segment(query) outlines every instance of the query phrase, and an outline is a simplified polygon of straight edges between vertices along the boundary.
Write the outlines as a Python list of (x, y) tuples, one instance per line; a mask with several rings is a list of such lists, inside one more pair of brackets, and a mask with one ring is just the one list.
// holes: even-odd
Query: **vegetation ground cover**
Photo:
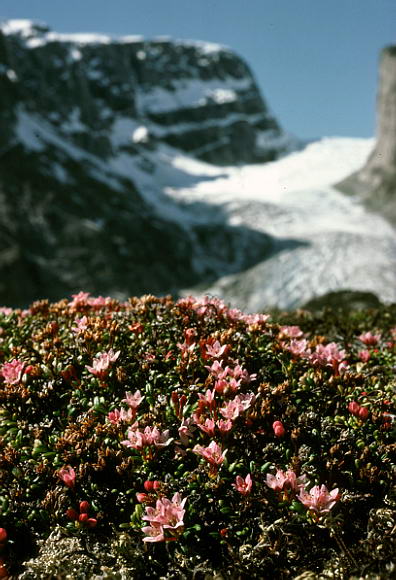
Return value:
[(195, 299), (146, 296), (123, 302), (82, 293), (56, 303), (41, 300), (25, 310), (0, 309), (0, 575), (29, 579), (62, 578), (389, 578), (394, 571), (395, 499), (391, 492), (394, 474), (394, 397), (396, 358), (396, 308), (392, 306), (352, 313), (329, 310), (314, 315), (307, 312), (247, 315), (215, 298)]

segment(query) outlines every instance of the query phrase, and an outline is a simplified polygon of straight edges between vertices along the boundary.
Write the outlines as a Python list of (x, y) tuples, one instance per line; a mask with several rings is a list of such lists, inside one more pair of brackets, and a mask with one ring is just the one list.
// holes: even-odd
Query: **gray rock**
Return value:
[(370, 208), (385, 215), (392, 223), (396, 223), (396, 45), (385, 48), (381, 57), (379, 81), (379, 89), (377, 109), (377, 143), (375, 148), (364, 167), (338, 184), (337, 188), (347, 193), (356, 194), (362, 197)]

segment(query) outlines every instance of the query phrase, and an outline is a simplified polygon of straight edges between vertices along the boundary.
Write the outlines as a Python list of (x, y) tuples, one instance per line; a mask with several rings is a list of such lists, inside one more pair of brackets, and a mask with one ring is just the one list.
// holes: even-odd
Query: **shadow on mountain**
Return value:
[[(221, 276), (242, 271), (287, 248), (299, 246), (301, 242), (294, 240), (276, 240), (270, 236), (242, 226), (232, 226), (226, 223), (226, 217), (220, 208), (214, 213), (213, 207), (201, 202), (199, 211), (202, 216), (211, 216), (210, 220), (171, 221), (153, 210), (129, 179), (118, 180), (116, 188), (110, 178), (107, 183), (101, 179), (96, 179), (81, 161), (68, 157), (55, 172), (53, 164), (42, 153), (28, 152), (20, 145), (3, 154), (0, 164), (0, 303), (16, 307), (25, 306), (42, 297), (57, 300), (82, 290), (97, 295), (108, 295), (121, 298), (133, 295), (177, 293), (180, 289), (216, 280)], [(195, 203), (194, 218), (199, 209)], [(189, 211), (186, 206), (180, 211)]]

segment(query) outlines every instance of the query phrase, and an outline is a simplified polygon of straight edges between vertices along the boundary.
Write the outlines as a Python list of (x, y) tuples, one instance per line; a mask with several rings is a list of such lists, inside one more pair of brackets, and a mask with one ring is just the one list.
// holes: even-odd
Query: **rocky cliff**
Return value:
[(169, 175), (181, 185), (192, 185), (197, 177), (177, 167), (177, 158), (181, 151), (218, 164), (226, 164), (270, 160), (281, 154), (288, 145), (288, 139), (268, 111), (246, 64), (227, 48), (201, 43), (163, 40), (148, 41), (134, 37), (115, 40), (103, 35), (57, 35), (44, 26), (25, 21), (9, 21), (0, 28), (0, 304), (23, 305), (43, 296), (55, 299), (82, 289), (95, 293), (122, 296), (135, 294), (175, 292), (181, 287), (215, 279), (220, 275), (243, 270), (277, 250), (270, 236), (243, 226), (232, 226), (221, 212), (197, 203), (190, 207), (173, 202), (164, 192), (169, 183)]
[(2, 139), (10, 137), (15, 116), (21, 124), (21, 114), (41, 115), (65, 138), (92, 153), (108, 159), (118, 148), (135, 153), (137, 143), (154, 141), (166, 143), (215, 164), (228, 164), (275, 159), (288, 142), (274, 118), (270, 115), (248, 67), (242, 59), (226, 48), (206, 43), (162, 39), (149, 41), (136, 37), (116, 39), (98, 35), (69, 35), (52, 33), (47, 27), (26, 21), (10, 21), (2, 26), (0, 33), (0, 56), (2, 79), (2, 103), (8, 110), (8, 130)]
[(377, 107), (377, 142), (376, 146), (364, 167), (337, 185), (339, 189), (347, 193), (359, 194), (369, 207), (384, 214), (391, 222), (396, 223), (396, 45), (385, 48), (381, 56), (379, 79), (379, 89)]

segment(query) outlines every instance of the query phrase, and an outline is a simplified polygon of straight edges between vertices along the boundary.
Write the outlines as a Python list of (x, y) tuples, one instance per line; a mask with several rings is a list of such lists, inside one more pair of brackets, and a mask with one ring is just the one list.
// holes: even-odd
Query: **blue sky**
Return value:
[(302, 138), (309, 138), (330, 135), (366, 137), (375, 134), (375, 105), (377, 86), (379, 53), (384, 46), (396, 43), (396, 0), (66, 0), (0, 0), (0, 20), (15, 18), (37, 19), (46, 22), (52, 29), (62, 32), (99, 32), (114, 35), (140, 34), (150, 38), (161, 35), (210, 41), (228, 45), (245, 58), (251, 67), (267, 102), (284, 128)]

